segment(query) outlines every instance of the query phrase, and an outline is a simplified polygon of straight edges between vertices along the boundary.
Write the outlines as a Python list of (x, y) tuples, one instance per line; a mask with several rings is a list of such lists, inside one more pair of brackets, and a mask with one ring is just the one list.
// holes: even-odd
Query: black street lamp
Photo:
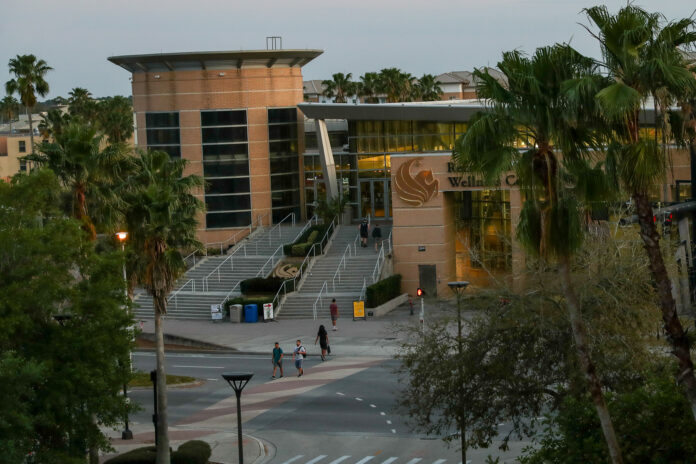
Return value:
[(243, 464), (243, 451), (242, 436), (241, 413), (241, 394), (243, 389), (254, 375), (253, 373), (247, 372), (242, 372), (240, 373), (223, 373), (222, 376), (229, 384), (235, 392), (237, 401), (237, 416), (238, 438), (238, 442), (239, 464)]
[[(449, 288), (455, 293), (457, 300), (458, 346), (458, 351), (459, 357), (461, 360), (463, 351), (462, 334), (461, 300), (461, 297), (464, 291), (469, 284), (467, 281), (457, 281), (448, 283)], [(462, 463), (466, 463), (466, 437), (464, 412), (463, 409), (460, 413), (461, 455)], [(464, 404), (464, 398), (461, 397), (464, 391), (460, 388), (460, 406)], [(459, 378), (463, 379), (462, 367), (461, 363), (459, 363)]]

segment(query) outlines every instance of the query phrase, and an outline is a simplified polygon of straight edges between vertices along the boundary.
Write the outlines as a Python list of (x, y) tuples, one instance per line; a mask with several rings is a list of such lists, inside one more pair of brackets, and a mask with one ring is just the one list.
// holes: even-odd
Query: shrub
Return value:
[(286, 256), (304, 257), (311, 248), (312, 245), (323, 238), (328, 229), (328, 225), (315, 225), (306, 230), (295, 242), (283, 245), (283, 251)]
[(400, 295), (401, 293), (401, 280), (402, 278), (400, 274), (396, 274), (367, 287), (366, 291), (367, 307), (374, 308)]
[(156, 459), (156, 446), (147, 446), (149, 447), (138, 448), (125, 453), (105, 461), (105, 464), (154, 464)]
[(171, 464), (207, 464), (212, 452), (209, 444), (200, 440), (193, 440), (183, 443), (171, 456)]
[[(627, 393), (607, 395), (608, 405), (625, 462), (662, 464), (694, 462), (696, 454), (696, 424), (693, 419), (688, 402), (675, 382), (667, 377), (648, 380), (643, 386)], [(550, 462), (579, 463), (610, 462), (609, 457), (594, 407), (589, 398), (567, 397), (555, 415), (549, 416), (537, 450), (531, 450), (519, 461), (525, 464), (538, 464)]]
[(207, 256), (213, 256), (220, 255), (224, 252), (218, 247), (210, 247), (212, 248), (207, 248), (206, 251)]
[(285, 279), (277, 277), (268, 277), (266, 278), (257, 277), (244, 280), (240, 283), (240, 289), (243, 294), (256, 293), (271, 293), (275, 295)]

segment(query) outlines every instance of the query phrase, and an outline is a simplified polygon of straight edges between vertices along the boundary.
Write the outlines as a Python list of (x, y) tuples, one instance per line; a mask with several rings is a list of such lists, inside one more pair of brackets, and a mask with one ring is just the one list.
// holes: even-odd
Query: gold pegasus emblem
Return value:
[(439, 181), (433, 177), (432, 170), (421, 170), (415, 177), (411, 175), (410, 170), (412, 165), (420, 166), (421, 156), (408, 161), (401, 165), (394, 177), (394, 186), (400, 198), (409, 205), (417, 206), (421, 206), (428, 201), (437, 195), (439, 190)]

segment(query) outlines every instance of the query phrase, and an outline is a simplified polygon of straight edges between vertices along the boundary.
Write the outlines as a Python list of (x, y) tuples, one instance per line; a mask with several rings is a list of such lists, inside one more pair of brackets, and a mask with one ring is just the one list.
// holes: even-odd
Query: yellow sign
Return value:
[(364, 301), (354, 301), (353, 304), (353, 319), (360, 318), (365, 318)]

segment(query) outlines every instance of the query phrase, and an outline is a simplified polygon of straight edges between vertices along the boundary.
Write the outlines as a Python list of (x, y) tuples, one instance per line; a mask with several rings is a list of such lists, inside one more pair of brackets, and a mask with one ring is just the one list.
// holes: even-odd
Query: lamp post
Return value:
[[(128, 293), (127, 276), (126, 272), (125, 253), (125, 242), (128, 236), (128, 232), (122, 231), (115, 234), (121, 245), (122, 251), (124, 255), (124, 260), (122, 269), (124, 284), (124, 289), (126, 300), (129, 296)], [(128, 412), (126, 412), (125, 419), (125, 428), (122, 432), (122, 440), (128, 440), (133, 439), (133, 434), (129, 427), (129, 423)], [(127, 384), (128, 383), (124, 383), (123, 388), (124, 397), (128, 403)], [(129, 353), (130, 361), (130, 365), (132, 369), (132, 353)]]
[[(457, 301), (457, 313), (458, 335), (457, 341), (458, 343), (458, 351), (459, 359), (462, 359), (463, 346), (462, 339), (462, 328), (461, 305), (461, 297), (464, 291), (469, 284), (467, 281), (457, 281), (448, 283), (449, 288), (455, 293)], [(466, 443), (464, 411), (460, 411), (460, 428), (462, 463), (466, 463)], [(463, 389), (459, 388), (459, 403), (461, 408), (463, 409), (464, 400), (463, 395)], [(462, 367), (461, 363), (458, 363), (459, 379), (463, 379)]]
[(247, 372), (242, 372), (240, 373), (223, 373), (222, 376), (229, 384), (233, 389), (235, 391), (237, 403), (237, 417), (238, 439), (239, 464), (243, 464), (243, 451), (242, 436), (241, 413), (241, 394), (243, 389), (254, 375), (253, 373)]

